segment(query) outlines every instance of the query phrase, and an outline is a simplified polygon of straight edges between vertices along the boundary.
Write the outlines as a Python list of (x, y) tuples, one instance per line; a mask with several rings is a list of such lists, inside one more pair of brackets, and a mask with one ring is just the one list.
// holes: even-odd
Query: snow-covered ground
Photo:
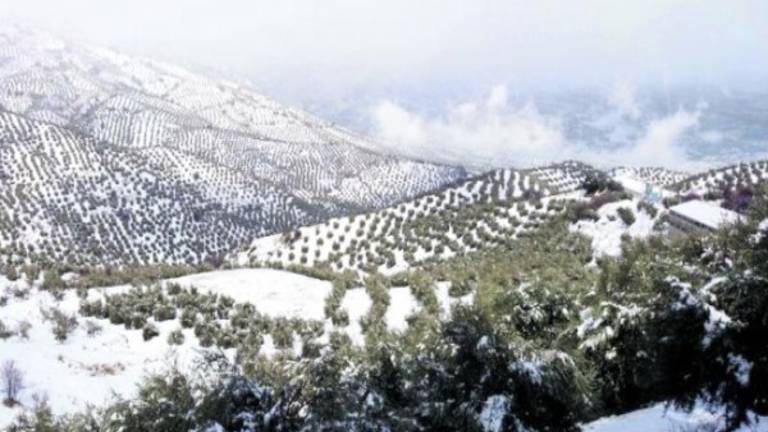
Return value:
[[(331, 283), (288, 272), (268, 269), (237, 269), (196, 274), (176, 279), (168, 280), (186, 286), (195, 286), (203, 290), (232, 297), (238, 302), (252, 303), (260, 312), (271, 317), (281, 317), (324, 320), (324, 301), (331, 291)], [(385, 316), (390, 329), (402, 331), (407, 328), (406, 318), (419, 307), (408, 287), (396, 287), (389, 290), (390, 303)], [(362, 343), (363, 337), (359, 321), (368, 311), (371, 305), (371, 300), (363, 287), (348, 290), (342, 302), (342, 309), (347, 311), (351, 324), (345, 329), (354, 342)], [(448, 295), (449, 283), (442, 282), (437, 284), (436, 297), (445, 313), (455, 301)], [(471, 300), (470, 296), (460, 299), (465, 302)], [(331, 325), (327, 323), (329, 330)]]
[[(20, 322), (27, 321), (33, 324), (27, 340), (16, 336), (0, 341), (0, 361), (13, 360), (24, 373), (26, 386), (20, 401), (26, 406), (32, 406), (34, 395), (46, 395), (55, 413), (71, 412), (91, 404), (101, 404), (109, 401), (113, 394), (129, 396), (135, 391), (136, 385), (147, 372), (163, 370), (175, 363), (184, 365), (194, 361), (202, 350), (191, 329), (185, 330), (185, 344), (172, 348), (166, 342), (167, 334), (178, 327), (177, 320), (157, 323), (161, 335), (145, 342), (140, 331), (126, 329), (121, 325), (111, 325), (108, 320), (89, 320), (103, 327), (99, 334), (87, 335), (87, 319), (79, 317), (79, 326), (62, 344), (53, 338), (50, 322), (43, 322), (43, 311), (55, 306), (68, 315), (75, 313), (80, 305), (75, 292), (69, 291), (59, 303), (48, 293), (34, 291), (25, 299), (11, 297), (8, 304), (0, 309), (0, 319), (13, 330)], [(307, 319), (323, 319), (324, 298), (331, 292), (331, 283), (288, 272), (265, 269), (240, 269), (196, 274), (170, 280), (185, 286), (197, 286), (200, 290), (232, 296), (237, 302), (251, 302), (260, 312), (273, 317), (297, 317)], [(606, 418), (584, 425), (584, 430), (590, 432), (688, 431), (720, 424), (722, 415), (697, 408), (691, 413), (665, 408), (663, 403), (655, 406), (618, 416)], [(406, 329), (406, 317), (419, 306), (406, 286), (390, 289), (391, 304), (386, 315), (388, 326), (394, 330)], [(350, 314), (350, 324), (346, 329), (354, 341), (363, 342), (359, 319), (367, 312), (371, 302), (363, 287), (348, 290), (341, 306)], [(439, 283), (436, 295), (444, 310), (458, 300), (448, 297), (448, 283)], [(19, 410), (0, 405), (0, 428), (10, 423)], [(127, 290), (127, 286), (92, 289), (88, 294), (91, 298)], [(741, 428), (741, 431), (768, 431), (768, 424), (764, 418), (757, 428)], [(19, 287), (21, 282), (11, 283), (0, 277), (0, 288)], [(262, 353), (274, 352), (274, 348), (267, 335)], [(471, 301), (470, 296), (460, 301)]]
[[(184, 329), (185, 343), (177, 348), (167, 344), (168, 333), (180, 327), (177, 320), (156, 323), (161, 335), (145, 342), (140, 330), (127, 330), (121, 325), (113, 325), (107, 320), (78, 317), (79, 325), (62, 344), (54, 340), (51, 322), (44, 322), (43, 311), (55, 307), (70, 316), (78, 311), (79, 299), (74, 291), (68, 291), (59, 303), (49, 293), (33, 290), (25, 300), (11, 296), (8, 304), (0, 308), (0, 320), (13, 331), (24, 320), (32, 324), (27, 340), (16, 336), (0, 341), (0, 363), (13, 359), (24, 374), (27, 387), (21, 396), (22, 405), (31, 406), (35, 395), (46, 395), (55, 413), (71, 412), (90, 404), (101, 404), (109, 400), (113, 393), (130, 397), (141, 377), (148, 372), (164, 370), (173, 364), (185, 365), (195, 360), (202, 349), (191, 329)], [(200, 290), (231, 296), (238, 302), (250, 302), (263, 314), (273, 317), (295, 317), (305, 319), (324, 319), (324, 300), (331, 290), (331, 283), (292, 273), (267, 269), (240, 269), (196, 274), (170, 280), (185, 286), (197, 286)], [(406, 317), (419, 307), (407, 286), (390, 289), (391, 303), (385, 318), (391, 330), (406, 329)], [(346, 329), (352, 340), (359, 343), (363, 341), (359, 320), (369, 309), (371, 302), (364, 288), (349, 289), (342, 303), (351, 320)], [(440, 283), (437, 290), (438, 299), (445, 310), (453, 300), (448, 295), (448, 284)], [(128, 286), (90, 289), (89, 297), (93, 298), (126, 290)], [(12, 421), (17, 411), (0, 405), (0, 428)], [(87, 320), (97, 324), (103, 329), (95, 335), (87, 335)], [(0, 291), (21, 286), (21, 282), (12, 283), (0, 277)], [(266, 335), (262, 353), (269, 354), (275, 351), (270, 337)]]
[(324, 301), (331, 290), (331, 283), (290, 272), (267, 269), (238, 269), (233, 270), (200, 273), (169, 280), (184, 286), (195, 286), (206, 291), (229, 296), (239, 302), (248, 302), (253, 304), (259, 312), (272, 317), (283, 317), (324, 320)]
[[(690, 412), (682, 411), (661, 403), (650, 407), (617, 416), (606, 417), (585, 425), (582, 429), (586, 432), (704, 432), (723, 429), (724, 421), (722, 412), (711, 412), (701, 406), (697, 406)], [(760, 418), (758, 422), (750, 426), (743, 426), (734, 432), (747, 432), (768, 431), (768, 418)]]
[[(13, 360), (24, 375), (26, 388), (21, 394), (21, 404), (31, 406), (35, 395), (47, 396), (54, 412), (63, 413), (84, 407), (87, 403), (100, 404), (108, 400), (113, 391), (122, 394), (131, 393), (145, 372), (163, 367), (174, 358), (192, 352), (196, 342), (191, 333), (187, 334), (187, 343), (176, 353), (166, 344), (166, 337), (160, 337), (144, 342), (140, 331), (126, 331), (123, 326), (112, 325), (106, 320), (92, 320), (102, 326), (101, 332), (92, 336), (87, 335), (85, 320), (79, 317), (80, 325), (63, 344), (58, 342), (53, 337), (51, 322), (43, 322), (43, 311), (56, 306), (64, 313), (71, 314), (77, 311), (79, 300), (73, 291), (67, 293), (61, 302), (56, 302), (50, 294), (34, 292), (25, 300), (11, 298), (9, 304), (0, 308), (0, 320), (13, 330), (21, 322), (29, 322), (32, 326), (27, 340), (14, 336), (6, 340), (0, 340), (0, 362)], [(15, 417), (16, 411), (0, 405), (0, 428), (6, 425)], [(166, 334), (178, 325), (168, 322), (159, 324), (162, 334)]]
[[(597, 212), (599, 217), (598, 221), (586, 220), (579, 221), (571, 225), (571, 230), (585, 234), (592, 238), (592, 246), (596, 256), (619, 256), (621, 252), (621, 237), (626, 234), (635, 238), (647, 237), (653, 230), (654, 225), (663, 212), (661, 208), (654, 219), (644, 211), (637, 211), (637, 199), (619, 201), (607, 204), (600, 208)], [(630, 208), (637, 219), (628, 227), (617, 214), (619, 208)]]

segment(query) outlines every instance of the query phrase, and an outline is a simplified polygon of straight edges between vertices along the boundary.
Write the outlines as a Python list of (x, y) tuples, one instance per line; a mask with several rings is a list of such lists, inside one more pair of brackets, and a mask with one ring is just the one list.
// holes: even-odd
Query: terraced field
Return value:
[(621, 167), (610, 170), (609, 175), (612, 177), (626, 176), (640, 181), (653, 184), (662, 187), (666, 187), (680, 182), (690, 177), (690, 174), (671, 170), (659, 167)]
[(63, 42), (40, 32), (14, 27), (0, 28), (0, 221), (0, 247), (24, 253), (44, 252), (55, 259), (70, 255), (72, 260), (88, 262), (196, 262), (231, 249), (252, 238), (335, 216), (389, 206), (464, 178), (465, 170), (373, 153), (364, 138), (300, 111), (290, 109), (232, 82), (207, 78), (172, 66)]
[(702, 196), (709, 194), (718, 194), (725, 190), (730, 190), (740, 187), (753, 187), (768, 181), (768, 160), (764, 160), (738, 164), (718, 169), (695, 175), (671, 185), (672, 189), (682, 194), (696, 194)]
[(449, 257), (512, 241), (565, 209), (565, 201), (592, 168), (586, 165), (569, 162), (531, 170), (496, 170), (433, 193), (378, 211), (333, 219), (321, 224), (313, 225), (258, 239), (238, 257), (240, 264), (319, 266), (328, 266), (337, 271), (351, 270), (365, 273), (378, 272), (392, 274)]
[(265, 182), (261, 184), (218, 166), (161, 149), (143, 152), (124, 152), (112, 145), (104, 144), (61, 127), (2, 112), (0, 116), (0, 215), (0, 247), (13, 254), (28, 255), (40, 254), (53, 259), (65, 259), (74, 264), (92, 263), (198, 262), (210, 256), (221, 255), (258, 232), (267, 233), (298, 220), (310, 220), (307, 204)]

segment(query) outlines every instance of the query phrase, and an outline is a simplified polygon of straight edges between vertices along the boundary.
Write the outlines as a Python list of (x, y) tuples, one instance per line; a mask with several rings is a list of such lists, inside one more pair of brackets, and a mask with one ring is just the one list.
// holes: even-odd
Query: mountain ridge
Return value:
[[(82, 241), (58, 238), (57, 218), (50, 216), (46, 224), (55, 227), (45, 233), (64, 250), (77, 250), (92, 264), (149, 263), (157, 261), (198, 262), (212, 255), (219, 255), (253, 237), (340, 214), (385, 206), (466, 176), (463, 169), (376, 153), (362, 145), (366, 138), (304, 112), (285, 106), (234, 83), (207, 78), (174, 66), (145, 59), (138, 59), (98, 48), (81, 47), (32, 30), (6, 27), (0, 30), (0, 110), (9, 114), (3, 116), (0, 159), (20, 163), (41, 158), (51, 169), (77, 177), (64, 180), (52, 175), (44, 175), (52, 190), (71, 190), (56, 182), (74, 182), (81, 185), (73, 202), (87, 201), (82, 177), (70, 170), (69, 163), (78, 162), (81, 170), (105, 171), (103, 167), (90, 167), (102, 152), (115, 161), (144, 160), (133, 168), (138, 172), (152, 162), (152, 175), (187, 191), (186, 204), (174, 213), (174, 227), (199, 222), (201, 208), (218, 209), (216, 215), (236, 224), (220, 235), (228, 238), (226, 247), (187, 238), (192, 255), (181, 257), (165, 248), (156, 258), (147, 250), (142, 258), (111, 256), (102, 263), (95, 253), (85, 253)], [(22, 172), (11, 167), (2, 171), (6, 188), (6, 220), (20, 214), (30, 219), (36, 216), (24, 213), (31, 204), (19, 205), (25, 188), (46, 186), (30, 175), (45, 174), (37, 171)], [(137, 244), (144, 235), (162, 236), (162, 232), (146, 228), (159, 220), (155, 215), (127, 235)], [(127, 183), (143, 181), (128, 173), (121, 189), (100, 193), (142, 190), (150, 205), (153, 190)], [(14, 250), (39, 249), (42, 240), (38, 239)], [(89, 211), (80, 209), (77, 219), (90, 220)], [(36, 143), (36, 147), (20, 150), (21, 141)], [(6, 247), (18, 242), (6, 237), (0, 244)], [(125, 219), (126, 209), (113, 209)], [(37, 196), (44, 201), (48, 195)]]

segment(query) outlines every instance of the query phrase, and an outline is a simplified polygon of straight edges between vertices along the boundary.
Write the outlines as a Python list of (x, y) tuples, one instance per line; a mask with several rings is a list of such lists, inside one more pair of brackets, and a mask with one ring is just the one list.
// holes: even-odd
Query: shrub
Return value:
[(151, 323), (146, 323), (148, 324), (145, 324), (142, 330), (142, 336), (144, 341), (148, 341), (152, 339), (160, 334), (158, 329), (155, 325)]
[(587, 195), (593, 195), (599, 192), (609, 191), (610, 192), (616, 192), (623, 191), (623, 187), (617, 182), (601, 174), (594, 173), (586, 176), (581, 185), (581, 186), (585, 191)]
[(18, 336), (19, 337), (26, 340), (29, 339), (29, 332), (32, 328), (32, 324), (28, 321), (27, 320), (23, 320), (18, 323), (16, 332)]
[(43, 290), (54, 291), (59, 290), (65, 288), (66, 285), (59, 272), (55, 270), (49, 270), (44, 273), (43, 283), (41, 287)]
[(68, 316), (58, 309), (51, 309), (49, 312), (49, 317), (53, 323), (52, 331), (56, 340), (59, 342), (65, 342), (68, 336), (78, 325), (77, 319), (74, 315)]
[(667, 197), (663, 198), (662, 203), (665, 208), (669, 208), (674, 206), (680, 203), (681, 202), (680, 198), (675, 196), (676, 197)]
[(272, 322), (270, 334), (271, 334), (273, 342), (276, 348), (281, 349), (286, 349), (293, 346), (293, 331), (289, 321), (284, 318), (277, 318)]
[(5, 270), (5, 274), (6, 278), (10, 281), (15, 281), (19, 278), (18, 273), (14, 265), (8, 265)]
[(190, 328), (195, 327), (197, 322), (197, 318), (198, 312), (194, 309), (189, 307), (183, 309), (181, 316), (180, 321), (182, 328)]
[(101, 333), (103, 331), (103, 327), (98, 323), (94, 321), (88, 319), (85, 323), (86, 333), (87, 335), (92, 337), (96, 335)]
[(628, 226), (631, 226), (636, 220), (634, 213), (630, 208), (626, 207), (622, 207), (616, 210), (623, 223)]
[(645, 201), (639, 201), (637, 205), (637, 210), (639, 211), (643, 211), (647, 214), (652, 218), (656, 217), (658, 213), (656, 206), (652, 204)]
[(568, 207), (567, 216), (568, 220), (573, 223), (583, 220), (590, 220), (597, 221), (599, 217), (595, 209), (591, 208), (591, 206), (587, 203), (582, 202), (574, 203)]
[(13, 334), (13, 333), (6, 325), (1, 319), (0, 321), (0, 339), (4, 340), (9, 338), (14, 335)]
[(159, 322), (176, 319), (176, 308), (170, 305), (159, 305), (155, 310), (153, 316), (154, 320)]

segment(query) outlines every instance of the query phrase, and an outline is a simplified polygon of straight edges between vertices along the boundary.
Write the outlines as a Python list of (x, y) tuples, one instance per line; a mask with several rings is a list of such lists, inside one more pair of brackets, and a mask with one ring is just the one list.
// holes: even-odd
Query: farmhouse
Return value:
[(669, 208), (669, 213), (667, 219), (670, 224), (675, 228), (682, 231), (690, 231), (696, 229), (703, 229), (714, 230), (725, 224), (735, 223), (741, 220), (742, 216), (733, 211), (719, 207), (715, 204), (701, 200), (691, 200)]

